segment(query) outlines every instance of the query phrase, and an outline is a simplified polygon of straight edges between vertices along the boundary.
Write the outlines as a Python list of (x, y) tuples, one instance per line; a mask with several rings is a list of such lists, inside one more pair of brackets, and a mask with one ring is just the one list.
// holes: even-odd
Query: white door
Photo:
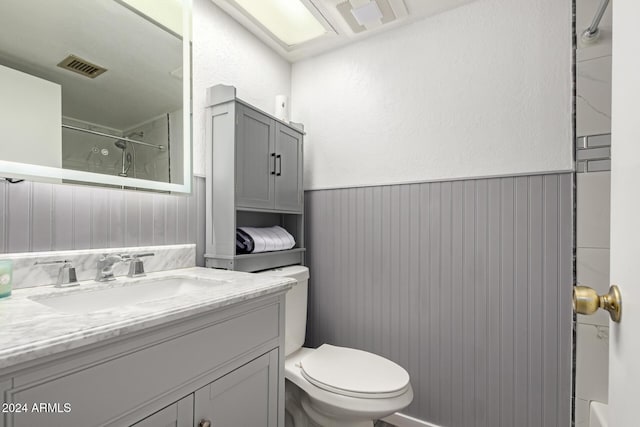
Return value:
[(611, 220), (611, 282), (619, 286), (622, 296), (622, 323), (611, 323), (610, 337), (609, 380), (609, 425), (613, 427), (640, 427), (640, 328), (640, 238), (640, 0), (616, 0), (612, 2), (613, 10), (612, 121)]

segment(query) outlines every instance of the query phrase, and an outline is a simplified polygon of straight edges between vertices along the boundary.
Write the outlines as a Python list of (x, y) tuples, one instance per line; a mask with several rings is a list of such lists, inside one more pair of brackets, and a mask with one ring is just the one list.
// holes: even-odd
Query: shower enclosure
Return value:
[(172, 167), (172, 155), (175, 151), (173, 136), (181, 134), (181, 111), (165, 114), (125, 130), (109, 128), (93, 123), (84, 122), (67, 117), (63, 118), (62, 133), (62, 164), (63, 168), (164, 182), (175, 182), (171, 179), (177, 173)]

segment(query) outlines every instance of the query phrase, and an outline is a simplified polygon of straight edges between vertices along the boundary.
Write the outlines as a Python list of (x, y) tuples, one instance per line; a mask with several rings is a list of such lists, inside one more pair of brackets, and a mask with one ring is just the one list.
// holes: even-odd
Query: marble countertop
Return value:
[[(43, 357), (78, 348), (104, 340), (163, 324), (251, 299), (289, 289), (295, 280), (287, 278), (194, 267), (148, 274), (145, 278), (133, 279), (122, 277), (113, 282), (101, 283), (86, 281), (73, 288), (58, 288), (47, 286), (15, 290), (9, 298), (0, 299), (0, 369), (5, 370), (10, 367)], [(133, 285), (137, 282), (162, 279), (167, 277), (186, 277), (203, 280), (216, 280), (210, 283), (204, 282), (210, 289), (189, 292), (168, 298), (147, 301), (133, 305), (124, 305), (82, 314), (66, 313), (39, 303), (40, 299), (72, 293), (92, 292), (111, 287)]]

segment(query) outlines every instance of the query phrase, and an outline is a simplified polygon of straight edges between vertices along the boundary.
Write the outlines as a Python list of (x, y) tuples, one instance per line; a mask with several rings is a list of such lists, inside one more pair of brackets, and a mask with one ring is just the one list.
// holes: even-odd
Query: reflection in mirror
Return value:
[(116, 0), (57, 0), (53, 4), (47, 0), (3, 0), (0, 16), (0, 127), (0, 160), (168, 183), (185, 184), (185, 152), (183, 118), (183, 42), (181, 38)]

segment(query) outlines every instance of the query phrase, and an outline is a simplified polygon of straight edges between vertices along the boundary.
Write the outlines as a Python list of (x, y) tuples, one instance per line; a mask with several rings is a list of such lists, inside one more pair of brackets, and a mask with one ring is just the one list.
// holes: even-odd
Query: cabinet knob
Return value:
[(212, 423), (208, 420), (203, 419), (203, 420), (200, 421), (199, 426), (200, 427), (211, 427)]

